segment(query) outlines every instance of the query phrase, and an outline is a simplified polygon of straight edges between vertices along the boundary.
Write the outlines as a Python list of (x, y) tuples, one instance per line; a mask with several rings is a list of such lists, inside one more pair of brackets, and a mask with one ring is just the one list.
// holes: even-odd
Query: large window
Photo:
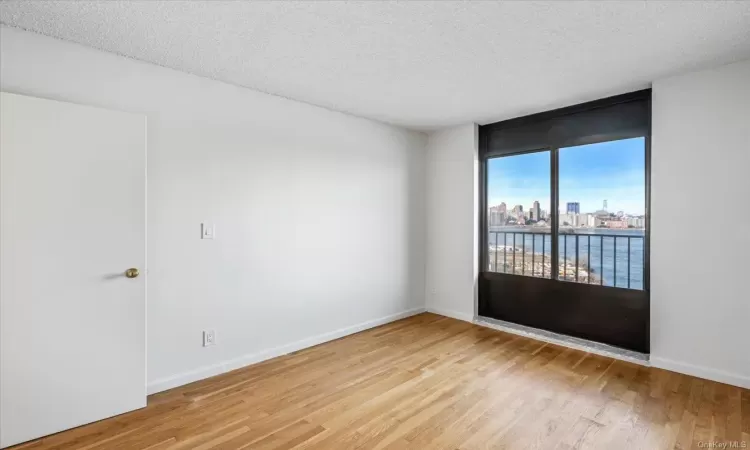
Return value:
[(644, 352), (648, 352), (649, 306), (649, 206), (648, 195), (650, 128), (650, 94), (648, 90), (480, 127), (480, 155), (482, 174), (480, 210), (482, 214), (480, 237), (481, 269), (478, 306), (479, 315), (577, 336)]
[(636, 289), (643, 289), (644, 254), (645, 246), (645, 137), (632, 138), (559, 149), (559, 218), (558, 223), (560, 280)]
[(551, 278), (551, 233), (547, 218), (550, 213), (549, 203), (550, 197), (550, 157), (549, 150), (504, 157), (494, 158), (487, 160), (488, 182), (487, 186), (488, 200), (488, 239), (489, 250), (487, 263), (489, 271), (545, 278)]
[[(646, 142), (644, 137), (625, 139), (558, 149), (558, 207), (557, 216), (558, 280), (633, 289), (644, 289), (644, 267), (646, 219), (645, 182)], [(550, 206), (551, 191), (550, 150), (524, 153), (487, 159), (487, 238), (488, 248), (487, 271), (552, 279), (552, 213)]]

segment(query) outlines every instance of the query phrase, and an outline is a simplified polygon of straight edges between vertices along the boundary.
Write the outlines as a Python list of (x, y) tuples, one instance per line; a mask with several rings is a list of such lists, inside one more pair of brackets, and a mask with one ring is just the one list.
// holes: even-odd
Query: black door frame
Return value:
[[(502, 320), (591, 340), (645, 353), (650, 352), (650, 234), (651, 90), (643, 90), (587, 103), (479, 127), (479, 246), (479, 275), (477, 309), (479, 316)], [(618, 287), (590, 285), (558, 280), (559, 241), (558, 216), (555, 212), (559, 210), (559, 148), (625, 139), (642, 136), (645, 140), (645, 216), (643, 291)], [(487, 161), (492, 158), (540, 152), (550, 151), (552, 272), (552, 279), (528, 277), (487, 271), (489, 258), (489, 232), (487, 194)]]

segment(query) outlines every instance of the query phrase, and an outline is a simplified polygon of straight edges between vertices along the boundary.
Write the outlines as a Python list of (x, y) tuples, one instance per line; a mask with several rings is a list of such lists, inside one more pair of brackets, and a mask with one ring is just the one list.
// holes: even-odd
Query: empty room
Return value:
[(126, 1), (1, 1), (0, 6), (0, 448), (17, 450), (66, 449), (742, 449), (750, 447), (750, 296), (743, 281), (750, 272), (750, 1)]

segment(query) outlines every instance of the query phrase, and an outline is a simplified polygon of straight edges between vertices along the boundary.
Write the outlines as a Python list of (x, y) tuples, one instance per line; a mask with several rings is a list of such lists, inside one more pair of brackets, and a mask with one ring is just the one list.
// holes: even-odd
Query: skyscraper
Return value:
[(523, 206), (521, 205), (515, 205), (512, 211), (512, 216), (516, 218), (519, 222), (523, 220), (525, 220), (523, 210)]
[(607, 211), (608, 206), (607, 204), (607, 200), (605, 200), (607, 199), (603, 200), (603, 210), (606, 211)]
[(580, 212), (580, 203), (578, 202), (568, 202), (566, 212), (569, 214), (579, 214)]
[(534, 201), (530, 211), (530, 219), (533, 220), (537, 221), (541, 219), (541, 213), (540, 204), (538, 201)]
[(502, 203), (498, 206), (494, 206), (489, 208), (489, 226), (500, 226), (505, 225), (507, 219), (506, 204)]

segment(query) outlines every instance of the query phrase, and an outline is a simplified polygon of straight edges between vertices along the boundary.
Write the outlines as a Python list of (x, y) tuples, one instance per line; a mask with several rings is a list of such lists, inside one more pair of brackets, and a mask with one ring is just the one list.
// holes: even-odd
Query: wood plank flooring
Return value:
[(21, 445), (17, 449), (381, 449), (478, 449), (482, 448), (545, 449), (672, 449), (707, 448), (706, 443), (737, 443), (735, 448), (750, 448), (750, 391), (667, 371), (643, 367), (486, 328), (431, 314), (422, 314), (150, 397), (147, 408)]

